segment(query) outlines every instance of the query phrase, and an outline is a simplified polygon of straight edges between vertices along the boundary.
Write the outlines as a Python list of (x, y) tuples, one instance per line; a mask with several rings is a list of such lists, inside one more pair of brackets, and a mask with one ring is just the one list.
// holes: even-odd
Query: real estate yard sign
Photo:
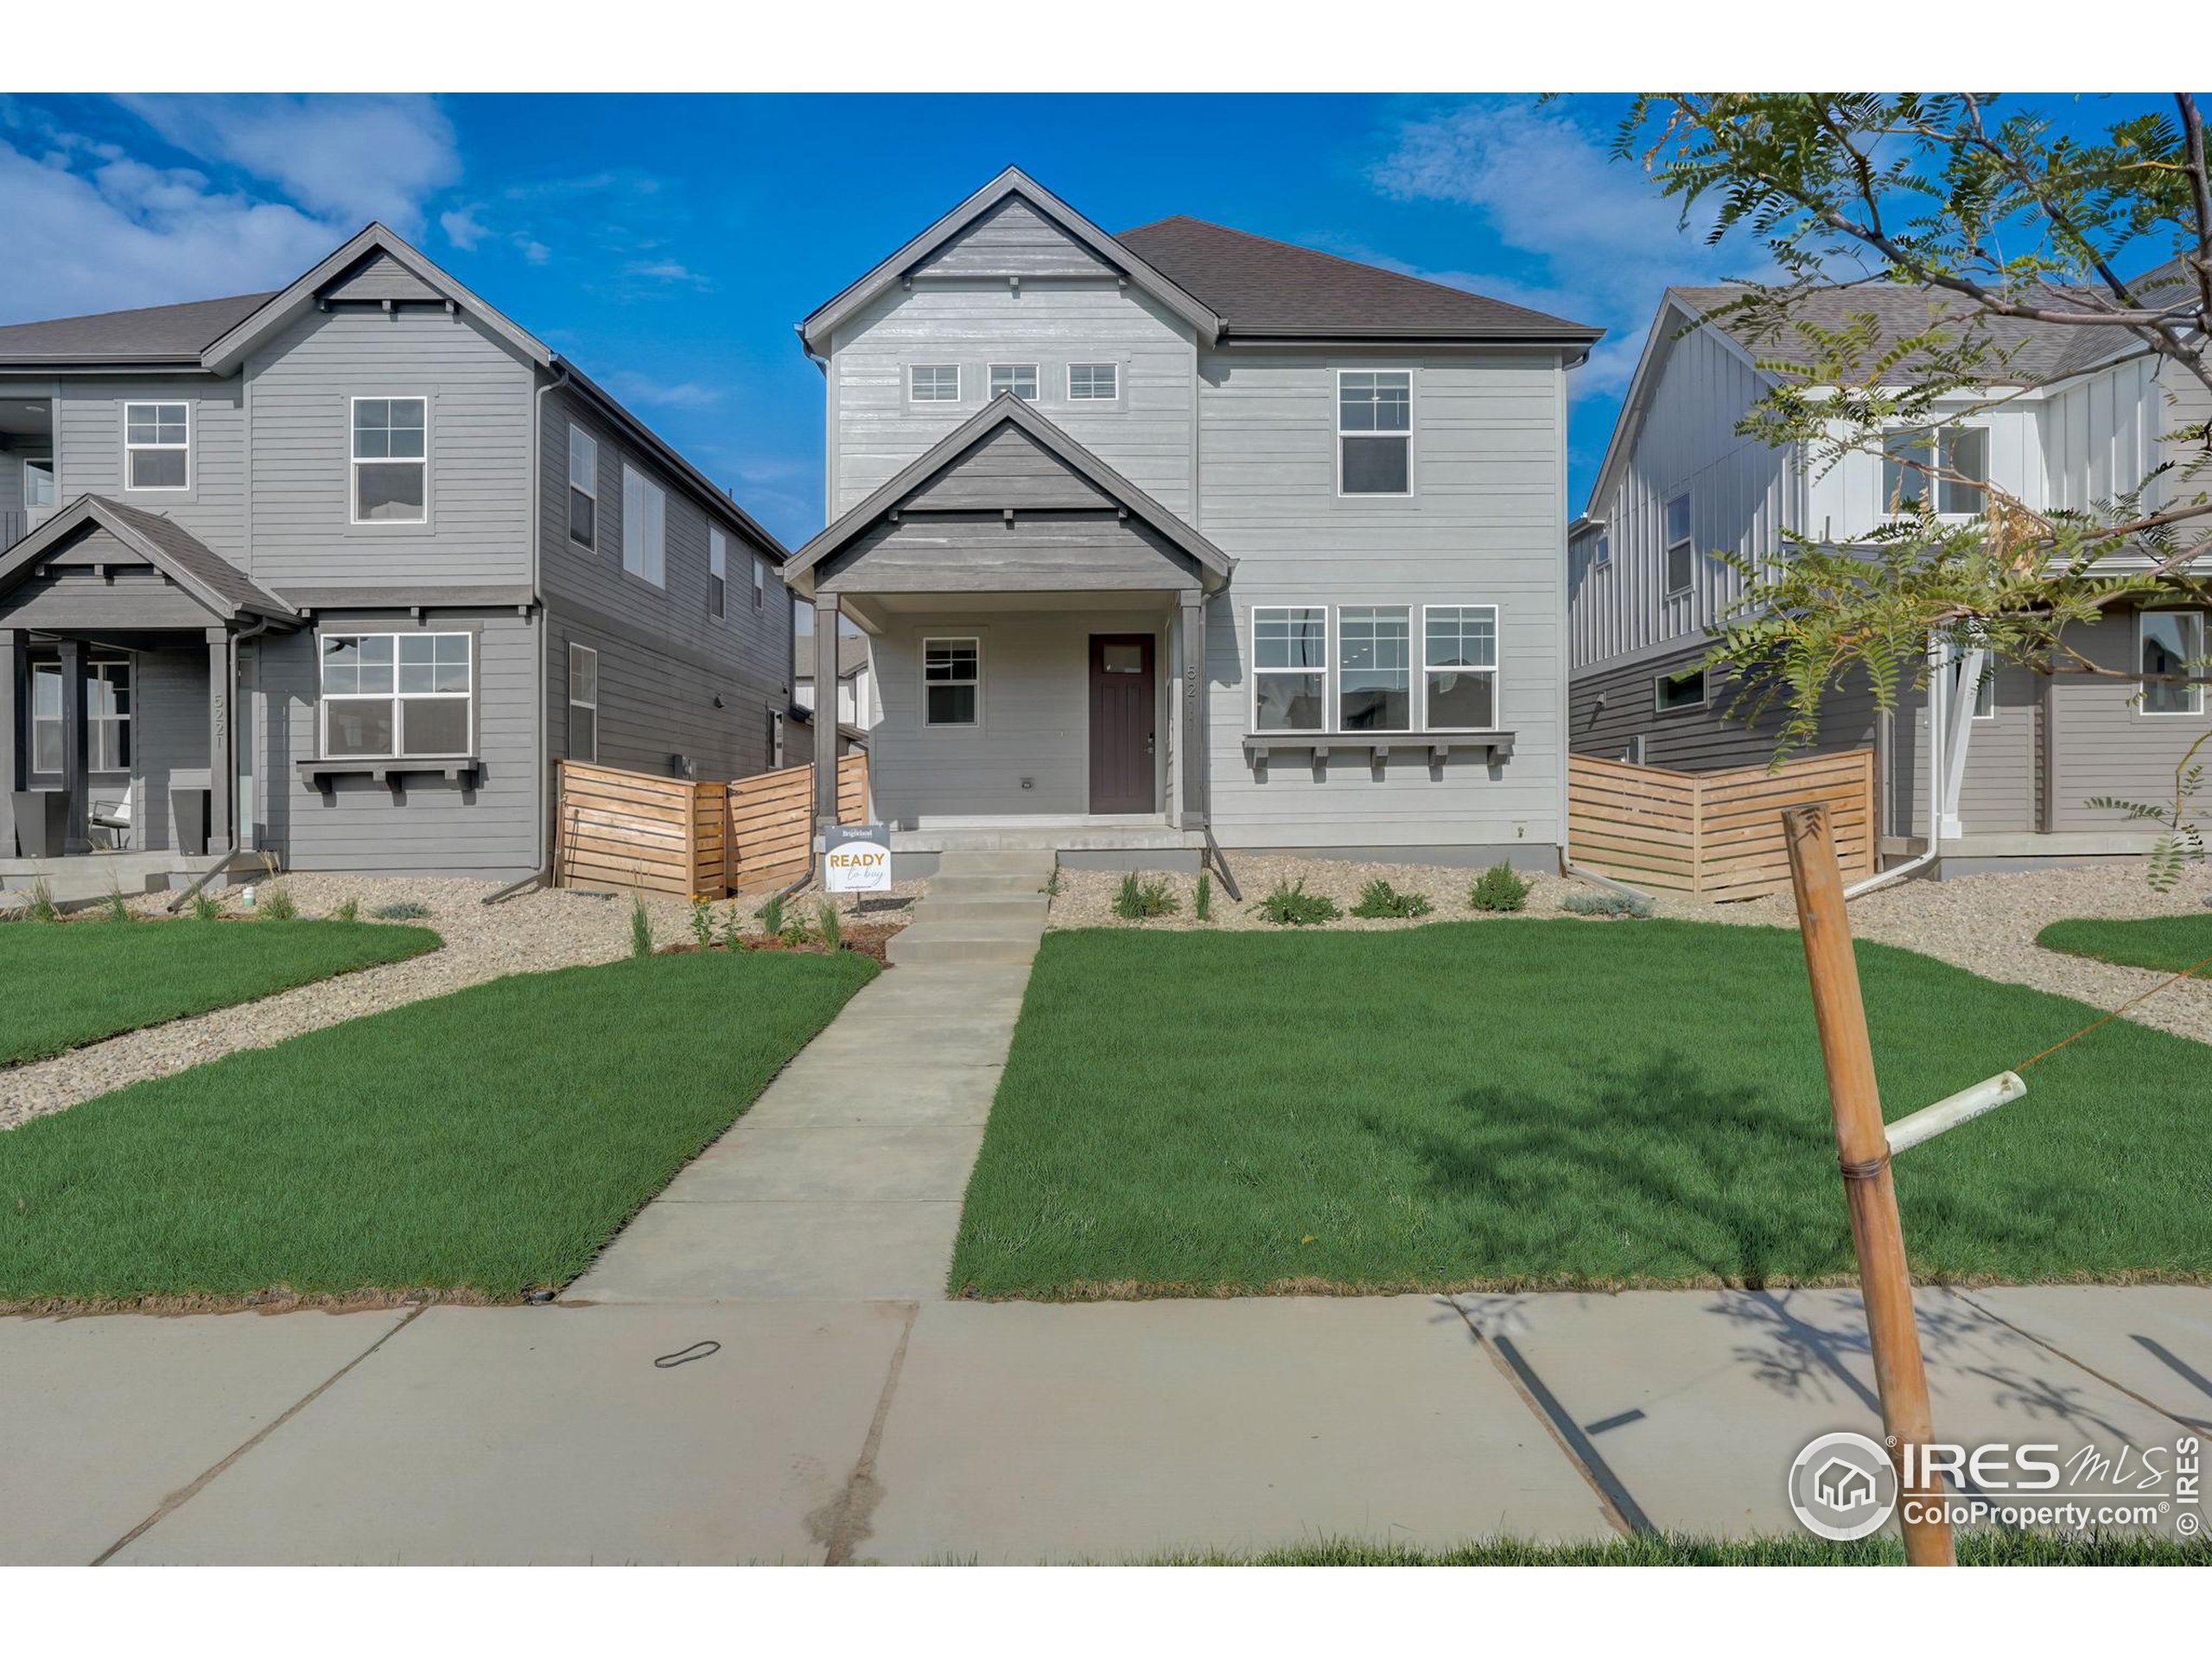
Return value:
[(888, 891), (892, 884), (888, 825), (883, 824), (834, 825), (826, 831), (824, 861), (826, 887), (832, 893)]

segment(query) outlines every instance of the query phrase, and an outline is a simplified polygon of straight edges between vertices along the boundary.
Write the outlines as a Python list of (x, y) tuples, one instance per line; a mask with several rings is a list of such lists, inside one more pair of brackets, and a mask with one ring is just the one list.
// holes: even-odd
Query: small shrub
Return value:
[(1649, 899), (1607, 890), (1571, 892), (1560, 898), (1559, 907), (1567, 912), (1587, 917), (1648, 918), (1653, 914), (1654, 907)]
[(194, 895), (191, 905), (193, 918), (199, 921), (213, 921), (220, 919), (223, 912), (220, 902), (208, 893), (203, 891)]
[(734, 901), (728, 906), (721, 926), (720, 936), (721, 942), (726, 949), (734, 950), (741, 948), (742, 928), (741, 911)]
[(1387, 880), (1377, 879), (1366, 882), (1351, 914), (1363, 918), (1414, 918), (1431, 913), (1434, 908), (1431, 900), (1422, 893), (1397, 892)]
[(44, 876), (35, 879), (30, 889), (26, 912), (29, 919), (36, 922), (58, 923), (62, 918), (53, 899), (50, 886)]
[(286, 921), (296, 919), (298, 913), (296, 905), (289, 892), (278, 887), (268, 887), (259, 910), (264, 919), (274, 921)]
[(358, 899), (349, 897), (334, 912), (333, 918), (342, 922), (352, 923), (359, 920), (359, 906)]
[(842, 920), (833, 901), (825, 899), (820, 906), (817, 923), (817, 934), (823, 946), (833, 952), (842, 948)]
[(648, 959), (653, 953), (653, 937), (651, 919), (641, 896), (633, 894), (630, 918), (631, 954), (633, 959)]
[(785, 932), (786, 897), (781, 891), (769, 896), (757, 913), (764, 932), (769, 935), (779, 937)]
[(104, 920), (127, 923), (133, 920), (134, 917), (118, 885), (111, 880), (109, 894), (103, 903)]
[(1211, 912), (1211, 879), (1210, 872), (1202, 869), (1198, 878), (1194, 897), (1194, 916), (1201, 922), (1210, 921)]
[(1114, 914), (1125, 920), (1143, 920), (1167, 915), (1179, 910), (1179, 902), (1167, 880), (1162, 876), (1140, 880), (1138, 874), (1133, 871), (1125, 875), (1114, 904)]
[(369, 912), (373, 918), (383, 920), (400, 920), (420, 919), (429, 917), (431, 913), (428, 906), (417, 901), (400, 900), (387, 903), (376, 907)]
[(1336, 902), (1325, 895), (1306, 893), (1302, 879), (1294, 884), (1281, 880), (1261, 901), (1258, 909), (1264, 919), (1279, 925), (1300, 926), (1318, 925), (1339, 918), (1342, 912)]
[(1524, 907), (1533, 883), (1516, 874), (1508, 862), (1502, 861), (1484, 870), (1474, 881), (1469, 898), (1470, 907), (1477, 911), (1497, 912), (1517, 912)]
[(704, 950), (712, 944), (714, 937), (714, 919), (712, 904), (705, 899), (695, 897), (691, 904), (689, 918), (690, 930), (698, 948)]
[(1056, 864), (1049, 874), (1043, 890), (1048, 898), (1057, 898), (1060, 894), (1063, 886), (1063, 879), (1061, 868)]

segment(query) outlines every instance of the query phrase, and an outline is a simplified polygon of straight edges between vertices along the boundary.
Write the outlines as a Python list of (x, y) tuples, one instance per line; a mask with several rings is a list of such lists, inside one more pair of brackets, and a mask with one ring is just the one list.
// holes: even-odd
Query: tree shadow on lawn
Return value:
[[(1677, 1052), (1663, 1051), (1627, 1065), (1589, 1065), (1571, 1093), (1490, 1085), (1459, 1090), (1443, 1107), (1449, 1128), (1374, 1110), (1362, 1115), (1364, 1130), (1415, 1161), (1432, 1212), (1438, 1279), (1550, 1284), (1837, 1282), (1856, 1272), (1828, 1116), (1820, 1097), (1722, 1082)], [(1914, 1231), (1938, 1270), (1957, 1238), (1974, 1242), (1976, 1264), (2029, 1250), (2039, 1255), (2081, 1215), (2088, 1195), (2043, 1179), (2012, 1197), (2038, 1200), (2024, 1214), (1996, 1191), (1931, 1195)]]

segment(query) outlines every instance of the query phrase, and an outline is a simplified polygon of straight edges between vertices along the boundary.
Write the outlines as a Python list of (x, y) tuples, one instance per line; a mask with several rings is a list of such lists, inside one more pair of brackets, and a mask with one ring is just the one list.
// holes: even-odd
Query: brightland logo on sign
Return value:
[(826, 831), (823, 859), (826, 889), (834, 893), (888, 891), (892, 884), (888, 826), (880, 824), (837, 825)]

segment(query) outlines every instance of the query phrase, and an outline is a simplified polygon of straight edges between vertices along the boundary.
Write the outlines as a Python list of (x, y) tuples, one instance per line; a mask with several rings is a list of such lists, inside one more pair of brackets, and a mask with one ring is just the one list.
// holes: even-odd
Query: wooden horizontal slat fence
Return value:
[[(556, 855), (556, 880), (562, 886), (611, 887), (708, 898), (777, 877), (793, 879), (810, 862), (811, 766), (800, 766), (732, 783), (676, 779), (566, 761), (561, 764)], [(839, 761), (840, 821), (856, 822), (866, 817), (866, 754), (855, 753)]]
[(1697, 774), (1577, 755), (1569, 757), (1569, 855), (1576, 864), (1637, 887), (1719, 901), (1751, 899), (1789, 889), (1790, 874), (1779, 815), (1784, 807), (1816, 802), (1828, 805), (1845, 880), (1854, 882), (1876, 873), (1873, 753), (1855, 750), (1790, 761), (1776, 771), (1758, 767)]

